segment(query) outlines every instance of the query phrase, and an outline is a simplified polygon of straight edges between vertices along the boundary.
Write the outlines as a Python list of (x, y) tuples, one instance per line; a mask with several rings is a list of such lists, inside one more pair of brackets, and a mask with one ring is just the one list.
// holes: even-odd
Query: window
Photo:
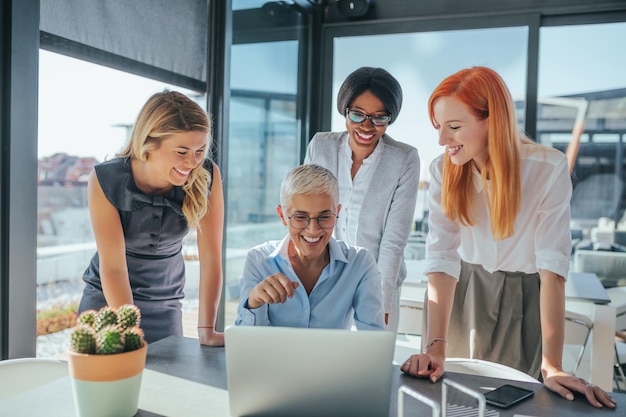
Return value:
[(626, 206), (625, 180), (626, 156), (626, 82), (623, 75), (623, 69), (626, 65), (626, 52), (621, 43), (626, 37), (626, 23), (599, 24), (552, 27), (542, 28), (540, 32), (539, 80), (537, 127), (539, 141), (567, 152), (571, 159), (570, 166), (574, 189), (571, 205), (573, 228), (579, 230), (588, 238), (590, 229), (597, 226), (599, 218), (605, 218), (613, 224), (622, 220)]
[[(203, 104), (204, 97), (197, 93), (53, 53), (40, 50), (38, 166), (37, 255), (37, 298), (38, 320), (37, 357), (54, 357), (64, 353), (67, 346), (66, 332), (60, 331), (69, 323), (80, 299), (83, 287), (82, 275), (95, 251), (95, 242), (92, 231), (87, 203), (86, 183), (88, 175), (95, 164), (113, 156), (125, 145), (133, 123), (141, 107), (150, 95), (166, 88), (183, 92)], [(184, 306), (188, 309), (197, 308), (197, 291), (188, 290)], [(189, 285), (193, 285), (193, 278), (188, 274)]]

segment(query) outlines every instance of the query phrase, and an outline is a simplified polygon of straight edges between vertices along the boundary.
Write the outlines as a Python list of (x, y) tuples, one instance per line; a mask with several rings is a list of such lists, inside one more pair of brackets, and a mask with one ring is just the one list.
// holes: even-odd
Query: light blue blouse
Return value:
[[(295, 273), (287, 254), (290, 237), (286, 236), (282, 241), (270, 241), (253, 248), (248, 252), (241, 280), (238, 311), (236, 325), (277, 326), (309, 328), (327, 328), (350, 329), (354, 320), (357, 330), (385, 329), (382, 299), (381, 278), (373, 256), (364, 248), (349, 246), (344, 242), (331, 238), (329, 242), (330, 254), (330, 262), (323, 270), (318, 281), (309, 295)], [(265, 278), (276, 273), (282, 273), (293, 281), (301, 283), (295, 291), (294, 297), (283, 303), (264, 305), (255, 309), (248, 308), (248, 297), (251, 290)]]

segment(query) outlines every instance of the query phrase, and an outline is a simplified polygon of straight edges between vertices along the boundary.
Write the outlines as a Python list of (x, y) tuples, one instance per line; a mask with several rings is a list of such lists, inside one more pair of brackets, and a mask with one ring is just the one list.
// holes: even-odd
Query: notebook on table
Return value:
[(225, 329), (225, 346), (228, 390), (231, 415), (235, 417), (251, 416), (330, 417), (383, 417), (389, 416), (392, 364), (395, 341), (395, 333), (388, 331), (357, 331), (330, 329), (311, 329), (276, 327), (233, 326)]

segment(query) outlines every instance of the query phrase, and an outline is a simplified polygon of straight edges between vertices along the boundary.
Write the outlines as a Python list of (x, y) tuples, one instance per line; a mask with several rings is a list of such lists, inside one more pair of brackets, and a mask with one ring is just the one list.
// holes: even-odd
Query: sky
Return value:
[(108, 155), (113, 156), (126, 142), (127, 129), (121, 125), (132, 125), (141, 107), (151, 95), (166, 88), (175, 89), (185, 93), (190, 92), (166, 84), (46, 51), (40, 49), (39, 108), (39, 134), (38, 157), (42, 158), (60, 152), (83, 157), (92, 156), (101, 161)]

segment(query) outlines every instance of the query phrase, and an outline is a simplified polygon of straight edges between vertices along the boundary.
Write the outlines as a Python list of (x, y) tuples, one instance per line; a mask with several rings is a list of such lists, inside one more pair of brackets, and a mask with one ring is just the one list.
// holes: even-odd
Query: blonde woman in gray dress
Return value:
[(196, 227), (200, 265), (198, 334), (201, 344), (219, 346), (224, 344), (223, 334), (215, 332), (215, 323), (222, 285), (222, 237), (224, 210), (221, 177), (216, 165), (205, 157), (210, 144), (210, 122), (207, 114), (198, 104), (183, 94), (165, 90), (150, 97), (141, 110), (132, 131), (129, 143), (117, 156), (96, 166), (88, 180), (88, 201), (97, 250), (83, 276), (86, 284), (78, 311), (131, 303), (137, 305), (142, 311), (141, 326), (149, 343), (171, 335), (182, 335), (182, 300), (185, 277), (182, 242), (190, 227)]

